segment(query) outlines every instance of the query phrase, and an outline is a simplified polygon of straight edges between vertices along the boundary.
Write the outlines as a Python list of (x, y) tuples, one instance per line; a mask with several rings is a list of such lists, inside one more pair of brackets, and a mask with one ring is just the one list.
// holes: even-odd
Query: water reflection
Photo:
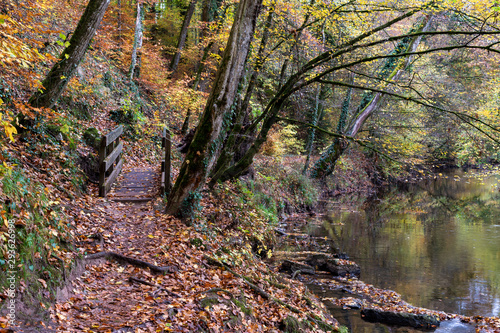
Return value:
[(456, 173), (438, 179), (408, 186), (404, 189), (394, 189), (354, 207), (338, 202), (330, 202), (330, 215), (322, 227), (312, 233), (317, 236), (326, 236), (338, 242), (341, 250), (349, 254), (362, 268), (361, 280), (381, 288), (392, 289), (403, 295), (404, 299), (414, 305), (466, 315), (500, 316), (500, 209), (499, 176), (492, 175), (479, 177), (464, 173)]

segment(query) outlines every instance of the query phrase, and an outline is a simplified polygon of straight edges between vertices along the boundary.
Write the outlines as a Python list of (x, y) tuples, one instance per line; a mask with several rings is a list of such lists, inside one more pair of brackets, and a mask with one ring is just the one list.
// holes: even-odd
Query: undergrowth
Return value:
[[(14, 279), (17, 290), (16, 296), (22, 298), (25, 305), (36, 308), (40, 306), (44, 307), (55, 299), (56, 288), (60, 283), (65, 273), (65, 267), (72, 261), (69, 255), (71, 234), (69, 233), (68, 222), (59, 202), (51, 199), (53, 190), (32, 178), (24, 171), (12, 164), (4, 161), (0, 168), (0, 191), (2, 224), (0, 238), (0, 295), (9, 295), (10, 282)], [(11, 236), (6, 231), (14, 226), (14, 240), (15, 246), (10, 245)], [(5, 306), (7, 302), (3, 302), (0, 306)]]

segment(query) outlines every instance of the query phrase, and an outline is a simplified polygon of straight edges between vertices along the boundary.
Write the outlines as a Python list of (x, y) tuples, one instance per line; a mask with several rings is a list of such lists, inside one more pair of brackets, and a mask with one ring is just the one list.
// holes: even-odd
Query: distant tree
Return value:
[(52, 108), (64, 90), (83, 58), (111, 0), (90, 0), (68, 44), (61, 54), (60, 58), (54, 65), (42, 83), (43, 89), (36, 91), (28, 101), (34, 107), (41, 107)]
[(172, 72), (176, 71), (180, 60), (181, 54), (182, 49), (184, 48), (185, 44), (187, 38), (188, 28), (196, 6), (197, 0), (191, 0), (185, 16), (183, 22), (178, 41), (176, 51), (170, 65), (170, 68)]
[(144, 8), (143, 3), (137, 1), (137, 8), (134, 39), (133, 49), (132, 54), (131, 63), (129, 71), (129, 78), (131, 81), (135, 78), (138, 78), (140, 73), (141, 57), (141, 51), (143, 40), (143, 30)]

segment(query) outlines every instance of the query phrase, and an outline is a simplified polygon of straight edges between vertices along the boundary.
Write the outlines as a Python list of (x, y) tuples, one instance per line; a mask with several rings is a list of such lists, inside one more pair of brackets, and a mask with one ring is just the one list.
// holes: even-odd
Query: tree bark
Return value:
[(196, 6), (197, 0), (191, 0), (188, 9), (184, 18), (177, 46), (177, 50), (172, 59), (170, 66), (171, 71), (174, 73), (177, 69), (180, 59), (182, 49), (184, 48), (187, 36), (188, 30), (189, 25)]
[[(248, 141), (241, 136), (241, 132), (245, 118), (250, 118), (248, 112), (251, 97), (255, 88), (257, 79), (260, 71), (264, 64), (264, 55), (272, 26), (273, 19), (275, 8), (273, 2), (268, 14), (265, 25), (263, 34), (257, 55), (257, 57), (246, 91), (245, 96), (243, 101), (237, 104), (234, 118), (235, 120), (234, 125), (224, 146), (212, 174), (211, 186), (215, 183), (223, 173), (231, 164), (236, 153), (239, 149), (241, 144)], [(242, 155), (244, 155), (245, 150)]]
[(227, 44), (208, 100), (193, 139), (180, 170), (179, 175), (169, 197), (166, 209), (167, 214), (179, 215), (183, 203), (190, 193), (194, 193), (203, 183), (211, 169), (221, 145), (220, 135), (224, 117), (229, 114), (243, 73), (247, 56), (255, 29), (257, 19), (261, 6), (262, 0), (241, 0), (238, 8)]
[(135, 31), (133, 48), (130, 68), (129, 71), (129, 80), (131, 81), (135, 78), (139, 77), (141, 55), (141, 51), (143, 40), (143, 24), (142, 24), (144, 16), (144, 9), (142, 3), (138, 2), (137, 5), (137, 13), (135, 27)]
[(52, 108), (64, 90), (82, 60), (111, 0), (90, 0), (90, 1), (75, 30), (69, 42), (69, 46), (64, 49), (59, 59), (52, 68), (43, 82), (42, 82), (44, 89), (33, 94), (29, 100), (29, 104), (35, 107), (41, 107)]

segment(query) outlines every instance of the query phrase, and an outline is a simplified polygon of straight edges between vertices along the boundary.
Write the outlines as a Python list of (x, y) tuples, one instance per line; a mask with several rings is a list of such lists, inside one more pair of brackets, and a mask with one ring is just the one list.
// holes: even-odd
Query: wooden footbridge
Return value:
[[(166, 195), (170, 191), (171, 185), (171, 162), (171, 134), (167, 129), (163, 129), (162, 134), (162, 146), (163, 154), (161, 162), (161, 175), (152, 170), (142, 169), (134, 169), (123, 173), (121, 178), (119, 176), (123, 166), (123, 160), (122, 156), (123, 144), (120, 140), (124, 127), (120, 125), (116, 128), (107, 134), (102, 135), (99, 152), (99, 196), (104, 197), (108, 195), (112, 200), (122, 202), (146, 202), (155, 198), (158, 194), (158, 188), (160, 188), (160, 195)], [(118, 180), (112, 191), (113, 184)]]

